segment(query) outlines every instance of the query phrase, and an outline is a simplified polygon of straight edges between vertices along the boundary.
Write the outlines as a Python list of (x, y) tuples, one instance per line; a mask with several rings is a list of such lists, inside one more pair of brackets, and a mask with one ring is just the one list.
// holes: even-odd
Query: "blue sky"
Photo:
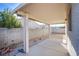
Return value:
[(20, 3), (0, 3), (0, 11), (3, 11), (4, 9), (8, 9), (7, 8), (12, 10), (16, 8)]

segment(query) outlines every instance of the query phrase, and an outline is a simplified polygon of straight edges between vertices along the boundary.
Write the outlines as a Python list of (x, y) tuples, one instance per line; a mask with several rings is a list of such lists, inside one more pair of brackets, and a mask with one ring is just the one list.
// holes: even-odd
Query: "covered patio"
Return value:
[[(67, 34), (67, 30), (66, 21), (64, 21), (68, 18), (67, 17), (69, 6), (68, 4), (63, 4), (65, 3), (61, 4), (51, 3), (52, 4), (44, 3), (46, 4), (40, 3), (35, 4), (37, 3), (32, 4), (34, 3), (29, 3), (27, 4), (22, 4), (16, 8), (13, 12), (22, 17), (24, 21), (24, 28), (23, 26), (24, 31), (23, 32), (25, 35), (23, 41), (24, 39), (23, 46), (19, 48), (24, 48), (24, 51), (27, 53), (21, 54), (23, 53), (18, 53), (15, 55), (21, 55), (36, 56), (68, 56), (69, 54), (67, 50), (67, 41), (66, 44), (63, 43), (63, 40), (68, 41), (65, 39), (65, 36)], [(31, 47), (29, 47), (30, 43), (29, 42), (29, 29), (28, 25), (29, 25), (28, 21), (29, 19), (35, 21), (41, 22), (46, 24), (48, 27), (48, 32), (49, 30), (48, 34), (48, 38), (47, 38), (39, 43)], [(62, 41), (57, 41), (60, 39), (55, 39), (51, 36), (52, 34), (51, 35), (51, 30), (50, 25), (53, 24), (65, 24), (65, 34), (61, 40)]]

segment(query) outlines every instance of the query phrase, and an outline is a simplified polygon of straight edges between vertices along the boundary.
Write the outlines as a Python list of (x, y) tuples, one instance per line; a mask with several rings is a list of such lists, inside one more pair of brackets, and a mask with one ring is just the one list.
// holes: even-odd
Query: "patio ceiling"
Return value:
[(45, 23), (49, 24), (60, 23), (64, 23), (65, 22), (67, 10), (66, 11), (67, 5), (68, 4), (60, 3), (29, 3), (31, 4), (26, 4), (20, 8), (16, 10), (17, 12), (18, 13), (27, 15), (28, 13), (28, 16), (30, 19), (39, 21)]

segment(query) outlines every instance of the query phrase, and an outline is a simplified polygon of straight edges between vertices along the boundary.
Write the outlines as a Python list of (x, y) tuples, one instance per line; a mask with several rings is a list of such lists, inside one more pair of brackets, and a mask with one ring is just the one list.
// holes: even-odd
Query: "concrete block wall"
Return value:
[(47, 35), (48, 37), (48, 29), (30, 29), (29, 32), (29, 38), (31, 39), (35, 38), (39, 38), (40, 36), (40, 38), (46, 36)]
[(14, 44), (19, 43), (23, 41), (23, 37), (22, 39), (23, 35), (22, 32), (22, 28), (16, 28), (10, 29), (4, 28), (0, 28), (0, 48), (8, 46), (12, 44)]
[[(16, 44), (22, 42), (23, 42), (24, 36), (25, 34), (23, 32), (23, 28), (16, 28), (10, 29), (4, 28), (0, 28), (0, 48), (8, 46), (12, 44)], [(32, 29), (34, 30), (29, 30), (29, 37), (30, 41), (32, 38), (34, 40), (35, 38), (39, 39), (37, 38), (42, 38), (47, 35), (48, 37), (48, 29)]]

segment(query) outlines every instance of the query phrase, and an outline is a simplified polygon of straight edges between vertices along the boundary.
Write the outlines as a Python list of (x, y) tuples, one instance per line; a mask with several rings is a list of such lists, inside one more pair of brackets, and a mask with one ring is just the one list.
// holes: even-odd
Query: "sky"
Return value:
[(12, 10), (16, 8), (20, 3), (0, 3), (0, 11), (4, 11), (3, 10), (8, 8), (8, 9)]

